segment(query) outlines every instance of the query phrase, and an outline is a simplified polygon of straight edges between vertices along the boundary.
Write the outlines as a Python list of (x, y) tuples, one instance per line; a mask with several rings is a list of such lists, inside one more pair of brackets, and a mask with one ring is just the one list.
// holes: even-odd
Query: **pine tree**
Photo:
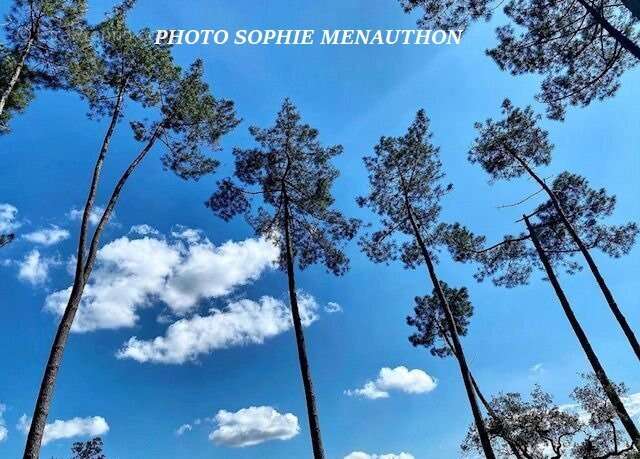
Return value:
[[(163, 164), (183, 179), (196, 179), (214, 171), (219, 162), (202, 151), (207, 148), (217, 149), (220, 138), (238, 124), (232, 101), (215, 99), (203, 79), (203, 64), (198, 60), (184, 73), (174, 65), (168, 49), (154, 46), (149, 30), (135, 33), (126, 28), (124, 8), (118, 10), (100, 26), (95, 45), (100, 63), (99, 69), (88, 82), (84, 90), (93, 116), (108, 116), (110, 120), (93, 171), (81, 222), (74, 281), (68, 302), (57, 330), (43, 377), (24, 454), (24, 459), (37, 459), (60, 365), (74, 319), (96, 260), (101, 236), (112, 215), (124, 187), (136, 169), (158, 143), (164, 146)], [(133, 134), (141, 146), (114, 186), (106, 206), (92, 235), (89, 234), (89, 218), (93, 210), (102, 168), (109, 149), (109, 143), (118, 123), (124, 116), (125, 100), (132, 100), (142, 105), (155, 121), (130, 121)]]
[[(588, 106), (593, 100), (600, 100), (613, 96), (619, 88), (622, 73), (640, 63), (640, 32), (637, 27), (640, 22), (640, 0), (607, 1), (575, 0), (509, 0), (504, 6), (504, 13), (512, 22), (497, 28), (498, 47), (487, 51), (501, 69), (510, 71), (514, 75), (530, 73), (545, 75), (537, 99), (547, 105), (549, 118), (563, 120), (567, 105)], [(503, 3), (491, 0), (399, 0), (406, 11), (421, 10), (422, 15), (418, 23), (423, 28), (467, 29), (471, 21), (488, 21)]]
[(5, 20), (5, 31), (7, 42), (0, 50), (0, 133), (8, 130), (8, 122), (14, 113), (24, 110), (32, 98), (35, 87), (62, 88), (69, 89), (76, 83), (81, 83), (85, 74), (91, 74), (94, 70), (95, 61), (91, 60), (90, 45), (92, 32), (86, 21), (87, 0), (15, 0)]
[(471, 376), (455, 324), (455, 319), (435, 270), (435, 248), (444, 242), (441, 237), (443, 225), (438, 223), (441, 199), (452, 187), (442, 183), (443, 175), (438, 149), (431, 142), (429, 122), (424, 110), (419, 110), (406, 135), (399, 137), (382, 137), (376, 147), (373, 155), (363, 158), (369, 174), (370, 190), (369, 195), (358, 198), (359, 205), (368, 207), (380, 217), (382, 228), (365, 237), (361, 242), (362, 250), (375, 262), (386, 262), (401, 258), (407, 268), (414, 268), (422, 263), (426, 264), (429, 277), (443, 312), (474, 418), (482, 443), (484, 454), (489, 459), (495, 458), (486, 430), (474, 390)]
[[(342, 249), (343, 243), (354, 238), (360, 222), (345, 217), (333, 208), (334, 200), (330, 189), (339, 171), (329, 162), (344, 151), (340, 145), (326, 147), (320, 144), (318, 130), (301, 122), (301, 117), (293, 103), (287, 99), (278, 114), (274, 126), (266, 129), (251, 127), (250, 132), (260, 147), (250, 149), (235, 149), (235, 176), (240, 185), (231, 179), (225, 179), (218, 184), (218, 189), (207, 202), (207, 206), (217, 215), (226, 221), (243, 212), (258, 235), (271, 239), (280, 249), (280, 268), (287, 273), (290, 302), (300, 366), (306, 401), (314, 459), (325, 458), (310, 367), (307, 355), (301, 312), (298, 305), (295, 275), (295, 263), (302, 269), (319, 262), (335, 275), (343, 275), (348, 268), (349, 261)], [(251, 196), (260, 196), (264, 204), (251, 213)], [(258, 190), (250, 190), (251, 185)]]
[(469, 160), (480, 165), (493, 180), (508, 180), (527, 175), (538, 184), (549, 200), (536, 211), (545, 227), (553, 228), (557, 236), (544, 247), (581, 253), (594, 277), (608, 304), (638, 359), (640, 360), (640, 344), (615, 299), (589, 250), (595, 246), (609, 255), (618, 256), (629, 252), (639, 229), (634, 223), (618, 227), (606, 227), (598, 225), (598, 221), (610, 215), (615, 207), (615, 199), (607, 196), (605, 190), (596, 191), (588, 189), (585, 179), (568, 173), (559, 176), (551, 188), (536, 172), (534, 168), (550, 164), (553, 147), (548, 139), (548, 132), (539, 126), (540, 117), (535, 115), (530, 106), (523, 109), (515, 107), (506, 99), (503, 103), (503, 119), (496, 121), (490, 119), (483, 123), (475, 123), (479, 134), (469, 154)]

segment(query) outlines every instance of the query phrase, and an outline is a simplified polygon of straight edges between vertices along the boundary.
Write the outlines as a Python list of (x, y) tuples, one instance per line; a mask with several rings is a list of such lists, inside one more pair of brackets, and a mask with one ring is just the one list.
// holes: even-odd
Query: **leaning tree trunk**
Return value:
[[(475, 392), (487, 412), (498, 424), (502, 425), (502, 419), (495, 411), (483, 394), (472, 372), (469, 369), (469, 375)], [(521, 452), (516, 444), (516, 442), (510, 439), (508, 433), (503, 433), (503, 438), (510, 448), (516, 459), (525, 459)], [(458, 358), (454, 346), (450, 341), (447, 332), (438, 325), (439, 330), (452, 354), (456, 359)], [(529, 457), (525, 458), (529, 459)]]
[[(609, 22), (604, 16), (602, 12), (597, 9), (587, 0), (578, 0), (578, 1), (602, 28), (625, 49), (633, 55), (636, 59), (640, 60), (640, 47)], [(632, 15), (637, 19), (639, 18), (638, 13), (639, 8), (638, 0), (623, 0), (623, 2), (627, 8), (631, 11)]]
[[(95, 230), (88, 253), (87, 260), (83, 268), (76, 275), (68, 303), (57, 330), (42, 380), (30, 429), (27, 438), (23, 459), (39, 459), (42, 440), (51, 403), (58, 372), (61, 365), (64, 352), (73, 323), (76, 314), (82, 298), (82, 294), (93, 268), (97, 256), (99, 240), (106, 225), (110, 219), (125, 183), (154, 145), (160, 133), (159, 127), (147, 144), (130, 164), (120, 178), (113, 191), (107, 206)], [(94, 171), (94, 179), (99, 174), (102, 162), (99, 158)], [(91, 186), (88, 197), (87, 206), (92, 200), (92, 194), (96, 190)], [(88, 219), (89, 214), (85, 212), (82, 219)], [(80, 225), (86, 229), (85, 225)]]
[(24, 48), (22, 52), (12, 75), (7, 86), (0, 97), (0, 116), (4, 113), (5, 107), (8, 100), (16, 85), (19, 80), (25, 65), (26, 60), (29, 55), (35, 39), (32, 33)]
[(555, 209), (573, 240), (584, 257), (613, 314), (618, 322), (630, 344), (637, 358), (640, 360), (640, 344), (624, 315), (620, 309), (614, 297), (595, 262), (588, 249), (567, 217), (563, 209), (559, 200), (553, 191), (531, 168), (522, 158), (515, 154), (511, 153), (514, 158), (519, 162), (528, 173), (543, 189), (548, 195)]
[(543, 266), (561, 304), (565, 314), (585, 353), (593, 369), (609, 400), (615, 409), (622, 423), (636, 448), (640, 450), (640, 434), (628, 413), (593, 349), (585, 333), (576, 317), (566, 296), (560, 285), (550, 262), (538, 238), (535, 230), (531, 224), (528, 217), (525, 215), (524, 220)]
[(290, 226), (289, 203), (286, 191), (283, 191), (284, 206), (284, 219), (286, 254), (286, 263), (290, 301), (300, 367), (304, 387), (310, 432), (312, 443), (314, 459), (325, 459), (318, 414), (310, 369), (306, 349), (305, 340), (301, 317), (297, 299), (295, 280), (291, 238), (290, 235)]
[(495, 459), (496, 457), (493, 451), (488, 433), (478, 405), (471, 379), (471, 376), (457, 331), (454, 318), (439, 281), (430, 255), (424, 242), (414, 216), (413, 211), (406, 195), (404, 196), (407, 213), (410, 223), (426, 264), (430, 278), (444, 313), (449, 331), (453, 344), (463, 380), (482, 447), (485, 455), (487, 459)]

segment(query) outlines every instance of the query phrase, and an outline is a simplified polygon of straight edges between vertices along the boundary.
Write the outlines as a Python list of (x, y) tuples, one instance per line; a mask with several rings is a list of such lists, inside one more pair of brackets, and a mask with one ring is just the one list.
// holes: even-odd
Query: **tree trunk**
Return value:
[(471, 376), (457, 331), (454, 318), (439, 281), (430, 255), (420, 233), (418, 226), (415, 220), (411, 206), (405, 193), (404, 198), (409, 221), (410, 221), (415, 237), (419, 245), (426, 264), (430, 278), (444, 312), (449, 331), (449, 335), (452, 339), (456, 357), (459, 364), (462, 377), (478, 433), (486, 459), (495, 459), (495, 457), (482, 415), (479, 408), (471, 379)]
[[(102, 233), (112, 214), (123, 187), (129, 177), (152, 148), (161, 132), (159, 127), (145, 147), (131, 163), (120, 178), (113, 191), (107, 206), (97, 226), (93, 236), (85, 265), (76, 274), (71, 294), (57, 330), (41, 384), (30, 429), (27, 438), (23, 459), (39, 459), (42, 440), (59, 368), (61, 364), (64, 352), (75, 316), (82, 298), (82, 294), (93, 268), (97, 256), (99, 240)], [(87, 205), (92, 201), (96, 190), (93, 185), (97, 185), (97, 180), (92, 180)], [(94, 171), (94, 179), (98, 178), (103, 161), (99, 159), (96, 164)], [(89, 214), (85, 211), (82, 226), (87, 230), (84, 220)], [(109, 144), (106, 136), (104, 143)], [(79, 250), (84, 250), (79, 244)], [(111, 129), (107, 132), (113, 133)]]
[(609, 400), (615, 409), (622, 423), (636, 448), (640, 450), (640, 434), (637, 428), (633, 422), (595, 353), (585, 333), (575, 315), (565, 294), (560, 285), (547, 256), (528, 217), (525, 215), (524, 220), (533, 242), (550, 281), (561, 304), (566, 316), (584, 351), (593, 369)]
[(303, 327), (298, 304), (296, 290), (293, 258), (290, 234), (290, 226), (289, 203), (286, 191), (283, 191), (284, 207), (286, 258), (288, 285), (292, 315), (300, 367), (304, 387), (310, 432), (312, 443), (314, 459), (324, 459), (325, 455), (322, 443), (321, 433), (310, 369), (306, 349)]
[[(491, 406), (487, 399), (484, 396), (472, 372), (469, 370), (470, 378), (475, 392), (487, 412), (496, 422), (500, 423), (503, 421)], [(507, 433), (503, 438), (510, 448), (516, 459), (524, 459), (525, 456), (522, 455), (515, 442), (508, 438)], [(438, 327), (440, 332), (444, 338), (448, 347), (457, 360), (457, 357), (455, 349), (450, 341), (446, 331), (439, 326)], [(529, 459), (529, 457), (525, 458)]]
[(0, 116), (4, 113), (5, 107), (8, 100), (15, 86), (19, 80), (25, 64), (26, 59), (29, 55), (35, 39), (33, 33), (31, 35), (22, 53), (21, 53), (19, 61), (18, 61), (11, 78), (7, 86), (0, 97)]
[[(604, 17), (602, 13), (589, 3), (589, 0), (577, 0), (597, 22), (601, 27), (625, 49), (633, 55), (636, 59), (640, 60), (640, 47), (615, 27)], [(638, 0), (624, 0), (623, 2), (632, 13), (634, 17), (638, 18), (638, 11), (640, 8)]]
[(630, 344), (637, 358), (640, 360), (640, 345), (626, 318), (620, 309), (597, 266), (588, 249), (567, 217), (556, 195), (549, 187), (529, 166), (525, 161), (516, 154), (511, 153), (514, 157), (525, 169), (529, 174), (544, 190), (548, 195), (555, 209), (573, 240), (584, 257), (614, 316), (618, 322)]

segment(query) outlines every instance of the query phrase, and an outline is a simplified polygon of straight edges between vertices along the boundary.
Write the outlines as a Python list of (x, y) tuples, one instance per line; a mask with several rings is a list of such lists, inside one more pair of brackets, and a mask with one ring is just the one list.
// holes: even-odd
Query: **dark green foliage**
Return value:
[[(414, 346), (422, 346), (429, 349), (433, 356), (446, 357), (453, 355), (451, 339), (447, 331), (447, 325), (443, 309), (434, 290), (433, 294), (415, 298), (414, 315), (407, 317), (408, 325), (416, 328), (417, 332), (411, 335), (408, 339)], [(460, 288), (451, 288), (444, 282), (440, 282), (455, 321), (458, 335), (466, 336), (470, 320), (473, 314), (473, 307), (470, 301), (468, 290), (464, 287)]]
[(530, 106), (523, 109), (513, 106), (509, 99), (505, 99), (502, 104), (502, 118), (497, 121), (489, 119), (482, 123), (474, 123), (478, 134), (468, 155), (469, 161), (473, 164), (479, 164), (489, 175), (491, 180), (510, 179), (526, 175), (527, 171), (523, 162), (530, 167), (549, 165), (553, 148), (548, 138), (548, 132), (539, 126), (540, 116), (535, 114)]
[[(289, 222), (293, 254), (302, 270), (313, 263), (321, 263), (331, 272), (339, 276), (348, 269), (348, 259), (342, 249), (343, 243), (354, 238), (359, 227), (359, 221), (347, 218), (333, 208), (334, 200), (330, 188), (338, 175), (338, 170), (329, 162), (343, 151), (340, 145), (323, 147), (318, 140), (319, 132), (307, 124), (302, 124), (300, 115), (291, 101), (285, 100), (273, 127), (264, 129), (253, 126), (249, 130), (260, 147), (249, 149), (235, 149), (235, 175), (242, 186), (229, 179), (221, 181), (218, 189), (205, 204), (222, 219), (228, 220), (244, 212), (258, 235), (270, 238), (281, 247), (281, 267), (286, 268), (286, 248), (284, 240), (285, 228), (285, 203), (289, 204)], [(250, 197), (259, 194), (266, 206), (259, 206), (252, 214)], [(254, 191), (243, 189), (242, 185), (259, 187)]]
[(23, 110), (32, 97), (34, 88), (38, 87), (72, 89), (84, 80), (84, 75), (93, 73), (96, 64), (91, 52), (91, 29), (86, 22), (87, 0), (14, 0), (10, 10), (5, 18), (4, 29), (6, 44), (0, 54), (0, 64), (2, 72), (0, 79), (0, 124), (6, 131), (8, 121), (12, 115)]
[(427, 246), (432, 247), (440, 242), (440, 227), (437, 221), (441, 210), (440, 201), (443, 196), (452, 189), (452, 185), (441, 183), (444, 176), (439, 156), (439, 149), (431, 143), (432, 135), (429, 129), (429, 120), (423, 110), (419, 110), (406, 135), (398, 137), (382, 137), (376, 146), (373, 155), (363, 158), (368, 171), (371, 190), (369, 195), (357, 199), (358, 204), (363, 207), (367, 207), (380, 216), (381, 229), (366, 236), (359, 242), (363, 250), (375, 263), (387, 262), (401, 258), (408, 268), (424, 263), (414, 233), (408, 217), (407, 206), (408, 201)]
[(73, 455), (71, 459), (107, 459), (103, 452), (103, 440), (99, 437), (95, 438), (85, 442), (78, 442), (74, 443), (71, 449)]
[(4, 247), (10, 243), (15, 239), (15, 235), (13, 234), (0, 234), (0, 248)]
[(587, 106), (594, 100), (602, 100), (615, 94), (620, 85), (621, 75), (628, 69), (636, 65), (640, 59), (638, 10), (632, 17), (633, 0), (623, 2), (582, 0), (510, 0), (504, 3), (493, 0), (399, 0), (406, 13), (416, 10), (422, 12), (417, 24), (423, 29), (466, 29), (473, 21), (488, 21), (496, 10), (503, 5), (504, 13), (511, 22), (497, 28), (498, 45), (487, 52), (501, 68), (517, 75), (530, 73), (544, 76), (537, 99), (547, 105), (547, 115), (554, 119), (563, 119), (568, 105)]
[[(584, 385), (575, 388), (571, 395), (574, 403), (560, 406), (553, 403), (552, 397), (538, 386), (534, 388), (528, 400), (524, 400), (521, 394), (517, 393), (500, 394), (491, 400), (490, 405), (495, 416), (487, 417), (486, 422), (495, 447), (503, 458), (513, 458), (512, 446), (515, 444), (522, 457), (537, 459), (564, 458), (585, 459), (599, 459), (617, 457), (628, 459), (635, 457), (631, 443), (618, 421), (616, 412), (594, 374), (583, 375)], [(481, 451), (477, 436), (472, 426), (461, 449), (466, 453)], [(627, 390), (623, 384), (617, 385), (613, 384), (614, 388), (620, 398), (626, 396)], [(507, 444), (506, 438), (510, 441), (512, 445)]]
[[(9, 120), (16, 114), (23, 112), (34, 97), (34, 89), (32, 81), (25, 72), (20, 78), (9, 95), (4, 109), (0, 114), (0, 135), (9, 132)], [(0, 44), (0, 90), (7, 87), (16, 63), (16, 56), (5, 47)]]

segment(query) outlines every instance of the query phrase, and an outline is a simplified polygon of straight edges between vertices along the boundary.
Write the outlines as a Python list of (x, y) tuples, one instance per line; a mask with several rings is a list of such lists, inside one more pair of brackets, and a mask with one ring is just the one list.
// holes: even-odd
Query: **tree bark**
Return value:
[[(597, 22), (613, 38), (625, 49), (633, 55), (636, 59), (640, 60), (640, 47), (610, 23), (603, 15), (603, 14), (590, 4), (588, 0), (577, 0)], [(631, 11), (634, 17), (639, 18), (638, 13), (640, 6), (638, 0), (623, 0), (623, 2), (627, 8)]]
[(28, 57), (32, 47), (35, 40), (34, 34), (32, 33), (23, 50), (18, 61), (8, 85), (5, 89), (0, 97), (0, 116), (4, 113), (5, 107), (8, 100), (20, 77), (24, 67), (27, 57)]
[(284, 210), (285, 243), (286, 247), (286, 263), (290, 301), (300, 367), (304, 387), (310, 432), (312, 443), (314, 459), (325, 459), (320, 427), (310, 369), (306, 349), (305, 340), (301, 317), (297, 299), (294, 270), (293, 256), (290, 233), (290, 226), (289, 203), (286, 190), (283, 190)]
[(584, 257), (615, 318), (618, 322), (631, 346), (637, 358), (640, 360), (640, 344), (613, 296), (588, 249), (567, 217), (556, 195), (551, 189), (531, 168), (519, 155), (509, 152), (523, 167), (528, 173), (543, 189), (548, 195), (554, 207), (574, 242)]
[(486, 459), (496, 459), (477, 401), (471, 378), (471, 376), (457, 331), (454, 318), (439, 281), (430, 255), (424, 242), (413, 213), (413, 211), (407, 196), (405, 192), (404, 197), (408, 218), (426, 264), (429, 276), (444, 312), (450, 337), (451, 337), (464, 384), (471, 408), (477, 430)]
[[(27, 438), (23, 459), (39, 459), (42, 440), (50, 407), (57, 376), (74, 319), (81, 301), (84, 288), (88, 281), (96, 259), (100, 237), (113, 212), (114, 207), (118, 201), (122, 189), (129, 177), (152, 148), (160, 134), (160, 126), (152, 136), (147, 144), (130, 164), (120, 178), (113, 191), (107, 206), (95, 230), (89, 250), (86, 263), (79, 270), (77, 265), (76, 275), (68, 303), (57, 330), (41, 384), (30, 429)], [(94, 201), (97, 184), (97, 180), (104, 158), (99, 158), (94, 169), (94, 174), (88, 196), (87, 205)], [(89, 213), (85, 209), (81, 226), (84, 230), (86, 239), (87, 224)], [(78, 259), (82, 257), (84, 250), (84, 242), (80, 242), (79, 247)], [(108, 137), (114, 133), (110, 128), (102, 146), (108, 145)], [(117, 124), (117, 117), (113, 117), (111, 126), (115, 126), (113, 119)]]
[(622, 423), (636, 448), (640, 450), (640, 434), (628, 413), (599, 360), (578, 320), (577, 319), (565, 294), (557, 278), (550, 262), (538, 238), (535, 230), (531, 224), (528, 217), (525, 215), (524, 220), (533, 242), (550, 281), (560, 302), (565, 314), (585, 353), (589, 362), (591, 365), (597, 378), (602, 386), (609, 400), (615, 409)]

